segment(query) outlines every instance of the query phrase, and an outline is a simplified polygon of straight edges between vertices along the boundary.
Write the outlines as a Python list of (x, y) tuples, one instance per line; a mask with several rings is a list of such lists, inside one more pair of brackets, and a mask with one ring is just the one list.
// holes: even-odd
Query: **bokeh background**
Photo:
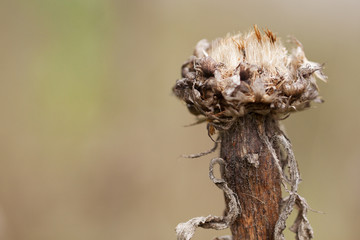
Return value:
[[(224, 206), (222, 193), (207, 178), (210, 156), (194, 160), (180, 158), (180, 154), (201, 152), (212, 146), (204, 125), (184, 128), (196, 120), (171, 93), (171, 89), (180, 74), (180, 65), (190, 56), (197, 41), (204, 38), (211, 39), (230, 33), (249, 30), (253, 24), (271, 29), (285, 41), (288, 34), (295, 35), (303, 44), (309, 60), (325, 63), (328, 83), (319, 83), (325, 103), (303, 112), (294, 114), (284, 122), (300, 166), (303, 180), (299, 190), (313, 208), (327, 213), (308, 213), (317, 239), (359, 239), (360, 209), (359, 108), (360, 4), (357, 0), (329, 1), (323, 0), (283, 1), (214, 0), (180, 1), (158, 0), (119, 0), (0, 0), (0, 124), (0, 239), (12, 240), (115, 239), (176, 239), (174, 231), (176, 224), (197, 216), (222, 213)], [(198, 229), (194, 239), (209, 239), (229, 232)], [(289, 240), (295, 238), (289, 231), (285, 233)]]

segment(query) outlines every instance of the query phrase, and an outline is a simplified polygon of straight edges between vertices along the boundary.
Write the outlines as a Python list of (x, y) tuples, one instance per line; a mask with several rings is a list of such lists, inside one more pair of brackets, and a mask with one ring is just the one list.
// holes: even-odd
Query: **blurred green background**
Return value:
[[(0, 239), (12, 240), (115, 239), (176, 239), (174, 228), (176, 224), (197, 216), (222, 213), (224, 207), (223, 194), (208, 179), (208, 164), (211, 156), (193, 160), (179, 158), (180, 154), (201, 152), (212, 146), (204, 125), (187, 128), (182, 127), (196, 120), (171, 93), (171, 89), (180, 74), (180, 66), (190, 56), (197, 41), (204, 38), (211, 39), (240, 31), (248, 31), (253, 24), (271, 29), (285, 41), (288, 34), (295, 35), (303, 44), (309, 60), (325, 63), (329, 82), (319, 84), (325, 103), (304, 112), (293, 114), (285, 123), (289, 137), (292, 141), (303, 179), (300, 190), (312, 208), (326, 212), (326, 214), (308, 213), (315, 231), (315, 239), (359, 239), (358, 228), (360, 222), (359, 95), (360, 79), (358, 75), (360, 50), (360, 3), (354, 0), (332, 1), (298, 1), (200, 0), (196, 1), (142, 0), (129, 1), (103, 0), (1, 0), (0, 5), (0, 105), (1, 109), (0, 146)], [(198, 229), (194, 239), (209, 239), (229, 232)], [(293, 233), (286, 232), (287, 239), (294, 239)]]

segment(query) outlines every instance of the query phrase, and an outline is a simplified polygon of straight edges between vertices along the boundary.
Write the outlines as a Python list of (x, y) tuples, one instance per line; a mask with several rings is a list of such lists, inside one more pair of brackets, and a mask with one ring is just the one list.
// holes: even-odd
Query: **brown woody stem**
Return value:
[[(235, 122), (229, 130), (221, 132), (221, 148), (220, 157), (226, 162), (226, 167), (222, 167), (222, 177), (227, 183), (230, 189), (238, 196), (241, 207), (241, 213), (234, 222), (230, 226), (234, 240), (266, 239), (273, 240), (275, 232), (275, 227), (280, 215), (281, 193), (281, 176), (278, 159), (274, 159), (274, 155), (269, 148), (269, 144), (279, 131), (278, 121), (271, 115), (250, 114), (246, 114)], [(225, 197), (226, 202), (230, 201)]]

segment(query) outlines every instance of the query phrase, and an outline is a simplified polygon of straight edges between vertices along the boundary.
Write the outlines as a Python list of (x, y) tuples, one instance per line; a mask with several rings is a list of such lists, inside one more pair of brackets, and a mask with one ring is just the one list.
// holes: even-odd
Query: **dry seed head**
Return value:
[(222, 124), (248, 113), (272, 114), (283, 115), (295, 111), (302, 110), (310, 106), (311, 101), (322, 101), (318, 94), (315, 77), (325, 81), (326, 77), (322, 72), (322, 65), (307, 60), (301, 43), (293, 38), (292, 42), (297, 46), (290, 54), (272, 31), (266, 29), (263, 35), (256, 25), (253, 30), (245, 34), (229, 35), (223, 38), (217, 39), (210, 43), (205, 39), (198, 42), (193, 55), (182, 65), (182, 79), (178, 79), (173, 89), (175, 95), (185, 102), (191, 112), (196, 115), (204, 115), (208, 120)]

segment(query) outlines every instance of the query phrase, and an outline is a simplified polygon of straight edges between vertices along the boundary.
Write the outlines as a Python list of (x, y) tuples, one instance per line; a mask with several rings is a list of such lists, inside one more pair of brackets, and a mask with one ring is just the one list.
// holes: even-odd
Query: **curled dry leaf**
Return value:
[(196, 217), (184, 223), (178, 224), (176, 228), (177, 238), (179, 240), (190, 240), (194, 234), (197, 227), (208, 228), (219, 230), (228, 228), (231, 223), (235, 220), (240, 213), (240, 206), (238, 198), (236, 194), (228, 187), (226, 182), (222, 179), (218, 179), (214, 177), (213, 171), (214, 165), (217, 164), (224, 166), (225, 163), (223, 159), (219, 158), (215, 158), (211, 160), (209, 170), (209, 176), (212, 181), (217, 186), (224, 191), (225, 195), (230, 199), (228, 204), (227, 211), (224, 216), (214, 216), (210, 215), (206, 217)]

